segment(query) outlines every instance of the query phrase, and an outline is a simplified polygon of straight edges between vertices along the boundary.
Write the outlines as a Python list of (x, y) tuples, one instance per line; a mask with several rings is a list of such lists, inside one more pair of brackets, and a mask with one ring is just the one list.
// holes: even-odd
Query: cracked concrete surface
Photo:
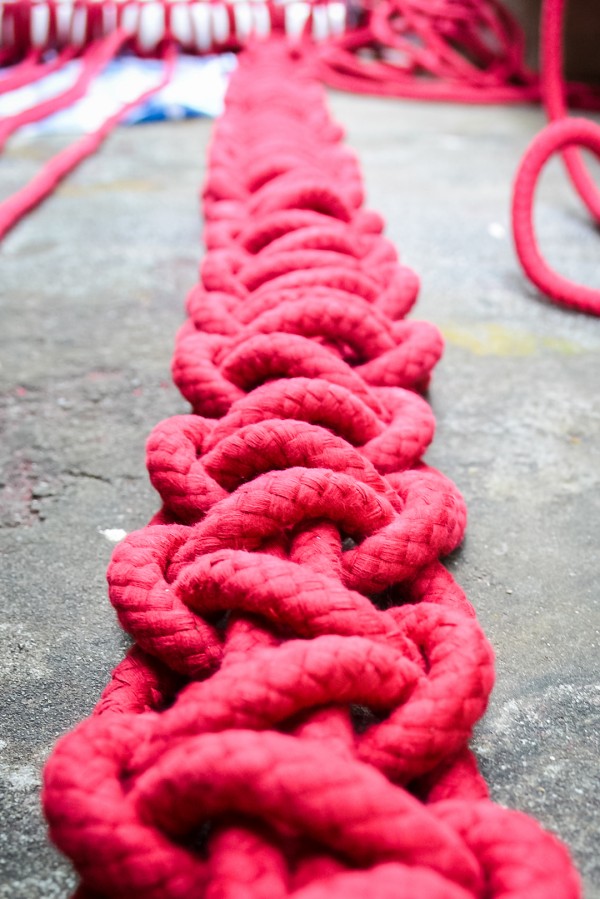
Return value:
[[(508, 236), (508, 193), (513, 170), (527, 141), (541, 123), (540, 112), (529, 109), (462, 109), (333, 95), (332, 106), (361, 157), (371, 205), (387, 216), (388, 233), (424, 281), (417, 316), (437, 322), (447, 337), (447, 350), (429, 395), (438, 419), (438, 435), (428, 458), (457, 482), (470, 505), (470, 525), (465, 545), (447, 562), (475, 605), (497, 653), (498, 681), (490, 712), (478, 728), (475, 746), (496, 800), (535, 815), (569, 844), (584, 876), (588, 899), (600, 899), (600, 874), (595, 848), (600, 790), (597, 766), (600, 723), (599, 639), (600, 323), (541, 303), (516, 268)], [(112, 546), (107, 533), (141, 527), (158, 505), (144, 473), (144, 441), (156, 421), (187, 408), (170, 382), (169, 363), (175, 330), (182, 320), (184, 293), (195, 281), (200, 250), (197, 196), (211, 124), (200, 122), (120, 130), (56, 195), (9, 236), (1, 248), (0, 480), (1, 626), (0, 786), (3, 818), (0, 848), (0, 898), (35, 899), (67, 896), (76, 881), (67, 863), (48, 845), (38, 805), (39, 771), (56, 738), (89, 712), (128, 642), (117, 626), (105, 595), (104, 574)], [(538, 213), (544, 250), (566, 274), (600, 284), (599, 243), (555, 165), (545, 178)], [(9, 147), (0, 177), (3, 196), (23, 181), (61, 144), (56, 138)]]

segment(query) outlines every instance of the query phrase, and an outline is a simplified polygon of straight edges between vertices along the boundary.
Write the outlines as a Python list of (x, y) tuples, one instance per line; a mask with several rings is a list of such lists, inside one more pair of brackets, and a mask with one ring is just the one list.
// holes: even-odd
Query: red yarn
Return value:
[(438, 558), (456, 548), (465, 529), (465, 505), (454, 484), (419, 460), (433, 435), (432, 412), (414, 390), (424, 387), (442, 348), (434, 327), (402, 318), (415, 300), (416, 280), (381, 234), (382, 220), (362, 207), (362, 186), (356, 158), (340, 144), (341, 129), (329, 119), (309, 66), (280, 43), (244, 53), (228, 92), (227, 111), (215, 128), (204, 198), (208, 252), (176, 348), (173, 373), (195, 412), (159, 424), (148, 441), (148, 468), (164, 507), (149, 526), (125, 539), (115, 550), (108, 574), (111, 601), (137, 645), (115, 672), (92, 718), (60, 741), (45, 770), (44, 803), (53, 840), (72, 860), (83, 881), (77, 897), (316, 899), (414, 896), (429, 899), (577, 899), (579, 882), (564, 847), (525, 816), (492, 805), (467, 743), (492, 687), (492, 653), (467, 600)]

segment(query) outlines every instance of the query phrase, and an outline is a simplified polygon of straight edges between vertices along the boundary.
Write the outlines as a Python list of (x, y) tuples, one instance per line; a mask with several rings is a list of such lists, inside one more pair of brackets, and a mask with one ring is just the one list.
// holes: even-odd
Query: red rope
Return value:
[(207, 248), (199, 284), (188, 297), (189, 320), (179, 333), (173, 367), (175, 380), (195, 411), (159, 424), (148, 441), (148, 469), (164, 505), (151, 524), (118, 545), (108, 572), (110, 599), (137, 645), (117, 669), (92, 718), (60, 741), (45, 770), (44, 801), (53, 840), (72, 859), (83, 881), (79, 896), (166, 899), (233, 897), (316, 899), (415, 896), (425, 899), (576, 899), (581, 892), (565, 849), (529, 818), (493, 805), (466, 742), (486, 705), (493, 678), (491, 650), (460, 588), (438, 560), (463, 538), (465, 503), (452, 482), (420, 461), (434, 431), (431, 410), (415, 390), (425, 386), (442, 347), (435, 327), (404, 318), (416, 298), (417, 280), (382, 234), (381, 217), (364, 209), (361, 178), (355, 157), (339, 143), (343, 132), (330, 119), (308, 65), (280, 43), (244, 53), (228, 93), (227, 112), (216, 126), (204, 194)]
[[(332, 38), (319, 48), (320, 74), (324, 81), (334, 87), (361, 93), (425, 100), (471, 103), (503, 103), (538, 102), (541, 98), (541, 79), (525, 65), (524, 36), (518, 23), (498, 0), (375, 0), (368, 4), (356, 29)], [(599, 93), (585, 85), (574, 83), (562, 85), (562, 90), (567, 92), (572, 103), (583, 108), (600, 109)]]
[[(542, 80), (525, 67), (523, 34), (517, 23), (497, 0), (379, 0), (363, 6), (354, 30), (344, 31), (335, 2), (292, 3), (282, 7), (267, 0), (252, 7), (229, 3), (115, 3), (79, 3), (72, 7), (51, 1), (32, 4), (27, 0), (7, 4), (0, 1), (8, 52), (26, 58), (5, 80), (4, 89), (40, 77), (45, 65), (49, 70), (55, 63), (38, 64), (41, 48), (66, 46), (69, 54), (97, 39), (86, 52), (84, 69), (74, 87), (0, 123), (0, 146), (23, 124), (40, 119), (82, 97), (91, 79), (125, 37), (117, 30), (126, 26), (135, 52), (150, 56), (166, 45), (175, 45), (198, 52), (243, 46), (249, 36), (277, 31), (311, 38), (329, 36), (317, 52), (319, 76), (332, 86), (368, 93), (423, 99), (484, 103), (536, 101), (542, 97), (551, 120), (556, 121), (565, 117), (567, 100), (577, 106), (598, 109), (598, 93), (583, 85), (565, 83), (562, 73), (562, 22), (566, 0), (545, 0), (542, 27)], [(582, 144), (597, 153), (598, 143), (594, 130), (582, 121), (543, 133), (525, 157), (516, 179), (513, 206), (513, 229), (518, 256), (528, 277), (550, 298), (566, 306), (597, 315), (600, 308), (600, 290), (577, 285), (553, 271), (543, 259), (535, 237), (532, 215), (535, 186), (547, 158), (562, 150), (570, 179), (594, 218), (600, 222), (600, 195), (576, 148)], [(85, 138), (55, 159), (31, 183), (0, 206), (0, 238), (62, 178), (97, 147), (107, 134), (103, 125), (94, 139)]]
[(600, 156), (600, 128), (590, 121), (578, 118), (566, 118), (547, 126), (532, 142), (521, 163), (514, 183), (512, 213), (513, 229), (515, 244), (520, 261), (527, 276), (546, 296), (560, 304), (578, 311), (600, 316), (600, 289), (590, 288), (576, 283), (554, 271), (542, 256), (535, 234), (533, 220), (533, 209), (535, 192), (542, 169), (551, 156), (572, 147), (583, 147)]
[(19, 61), (30, 54), (32, 47), (37, 52), (67, 48), (82, 52), (94, 41), (122, 28), (132, 33), (132, 49), (140, 56), (158, 56), (163, 43), (173, 43), (187, 53), (221, 52), (225, 50), (238, 50), (252, 39), (268, 37), (272, 33), (286, 32), (291, 38), (305, 32), (318, 42), (345, 29), (347, 3), (343, 0), (293, 0), (283, 3), (278, 0), (182, 0), (155, 0), (150, 4), (144, 0), (21, 0), (0, 0), (0, 64)]
[(30, 50), (28, 54), (23, 61), (12, 66), (7, 74), (0, 79), (0, 94), (6, 93), (34, 83), (61, 69), (69, 61), (75, 56), (76, 52), (74, 47), (67, 47), (49, 59), (40, 62), (41, 54), (39, 50)]
[(536, 187), (545, 164), (555, 153), (561, 153), (571, 180), (580, 197), (596, 221), (600, 223), (600, 194), (584, 164), (578, 149), (582, 147), (600, 157), (600, 127), (592, 122), (578, 118), (567, 118), (562, 71), (562, 34), (565, 0), (545, 0), (542, 17), (542, 64), (545, 106), (552, 123), (541, 132), (530, 145), (518, 169), (513, 190), (513, 232), (517, 253), (526, 275), (550, 299), (566, 307), (600, 316), (600, 288), (591, 288), (576, 283), (555, 272), (543, 258), (536, 239), (533, 221), (533, 209)]
[[(67, 108), (85, 96), (91, 82), (106, 66), (115, 56), (129, 37), (126, 31), (116, 31), (107, 37), (91, 45), (82, 58), (81, 69), (72, 86), (57, 94), (35, 105), (0, 120), (0, 152), (4, 147), (6, 142), (11, 135), (24, 126), (43, 119)], [(33, 76), (37, 77), (37, 73), (33, 72)]]
[[(566, 6), (566, 0), (545, 0), (542, 14), (541, 69), (543, 80), (543, 100), (549, 119), (555, 121), (564, 118), (567, 114), (563, 68), (563, 25)], [(562, 155), (574, 186), (593, 217), (600, 223), (600, 193), (586, 169), (580, 155), (576, 150), (568, 149)]]
[[(83, 136), (50, 159), (34, 177), (22, 188), (11, 195), (0, 204), (0, 240), (4, 237), (23, 217), (54, 191), (58, 184), (74, 170), (83, 161), (95, 152), (123, 118), (136, 107), (162, 88), (171, 80), (176, 60), (174, 47), (170, 46), (165, 49), (165, 72), (156, 84), (131, 101), (125, 104), (115, 113), (107, 118), (95, 131)], [(99, 54), (105, 65), (109, 60), (108, 54), (103, 52), (110, 47), (114, 56), (114, 50), (123, 40), (123, 35), (115, 33)], [(97, 68), (95, 63), (90, 66), (96, 72)]]
[(21, 62), (12, 66), (7, 73), (1, 73), (0, 84), (0, 94), (9, 92), (36, 80), (35, 75), (42, 67), (40, 63), (40, 51), (32, 47)]

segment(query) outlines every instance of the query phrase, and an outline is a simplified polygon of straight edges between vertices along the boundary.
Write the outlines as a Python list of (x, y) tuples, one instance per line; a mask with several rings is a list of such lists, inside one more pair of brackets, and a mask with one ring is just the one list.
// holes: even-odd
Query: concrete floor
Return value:
[[(430, 398), (438, 419), (438, 435), (428, 459), (456, 481), (469, 501), (470, 525), (466, 543), (448, 563), (468, 593), (497, 652), (498, 683), (489, 713), (477, 732), (476, 749), (497, 801), (532, 813), (569, 843), (585, 878), (588, 899), (600, 898), (600, 864), (595, 850), (599, 801), (600, 683), (598, 677), (600, 570), (600, 321), (564, 312), (540, 301), (516, 268), (507, 229), (510, 179), (522, 151), (542, 120), (537, 110), (452, 108), (334, 95), (331, 103), (362, 159), (371, 205), (388, 217), (389, 234), (424, 281), (417, 316), (439, 323), (447, 338), (447, 353), (435, 376)], [(0, 709), (0, 783), (3, 824), (0, 848), (0, 898), (48, 899), (67, 896), (75, 880), (68, 866), (47, 843), (38, 805), (39, 771), (55, 739), (87, 714), (127, 645), (105, 597), (104, 573), (112, 545), (102, 531), (117, 528), (129, 531), (143, 525), (158, 504), (144, 473), (144, 441), (153, 424), (186, 408), (170, 381), (169, 360), (186, 290), (194, 283), (201, 249), (197, 197), (211, 124), (201, 122), (122, 129), (41, 208), (10, 235), (1, 248), (0, 474), (3, 488), (0, 521), (2, 611), (0, 641), (3, 694)], [(545, 251), (564, 272), (600, 286), (600, 245), (556, 165), (546, 175), (538, 210)], [(57, 138), (11, 146), (0, 169), (0, 190), (7, 195), (61, 144)]]

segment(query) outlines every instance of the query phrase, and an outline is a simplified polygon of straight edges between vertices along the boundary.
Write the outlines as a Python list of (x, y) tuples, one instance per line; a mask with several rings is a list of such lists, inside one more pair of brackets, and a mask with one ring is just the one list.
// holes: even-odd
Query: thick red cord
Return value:
[[(566, 0), (545, 0), (541, 20), (542, 27), (541, 46), (541, 65), (544, 105), (551, 121), (559, 120), (567, 116), (567, 109), (565, 93), (565, 82), (563, 72), (563, 32)], [(586, 168), (579, 152), (572, 148), (564, 150), (562, 155), (574, 186), (593, 217), (600, 223), (600, 192)]]
[[(83, 136), (49, 160), (27, 185), (14, 193), (0, 204), (0, 240), (23, 218), (22, 217), (53, 192), (57, 185), (84, 160), (93, 154), (125, 116), (133, 109), (167, 84), (171, 79), (176, 60), (175, 48), (171, 46), (165, 50), (165, 70), (163, 75), (155, 85), (122, 107), (114, 114), (109, 117), (93, 132)], [(122, 35), (119, 41), (115, 39), (112, 43), (113, 48), (123, 41)], [(108, 58), (104, 57), (106, 63)]]
[(173, 365), (175, 380), (195, 411), (159, 424), (148, 441), (148, 469), (164, 507), (149, 526), (125, 538), (113, 555), (108, 575), (111, 602), (137, 644), (115, 673), (93, 716), (59, 743), (45, 770), (44, 802), (53, 840), (72, 860), (83, 881), (78, 896), (166, 899), (249, 897), (260, 899), (387, 899), (407, 895), (428, 899), (579, 899), (579, 883), (564, 847), (525, 816), (492, 805), (466, 742), (485, 707), (493, 678), (491, 650), (464, 595), (438, 559), (459, 544), (465, 528), (465, 504), (453, 483), (420, 461), (433, 433), (432, 411), (420, 395), (441, 352), (441, 338), (433, 326), (404, 318), (415, 300), (418, 283), (382, 234), (382, 219), (363, 207), (363, 188), (355, 156), (340, 144), (342, 131), (329, 117), (308, 63), (280, 42), (244, 52), (229, 88), (226, 113), (215, 128), (204, 195), (207, 248), (199, 283), (188, 298), (188, 321), (179, 333)]
[(534, 140), (527, 151), (519, 167), (513, 189), (512, 219), (515, 244), (519, 259), (527, 276), (549, 298), (560, 304), (578, 311), (600, 316), (600, 290), (577, 284), (554, 271), (543, 258), (535, 234), (533, 219), (534, 198), (538, 181), (544, 166), (551, 156), (575, 146), (585, 148), (600, 157), (600, 128), (588, 120), (577, 118), (565, 118), (547, 126)]
[(9, 92), (36, 80), (35, 73), (40, 70), (43, 66), (40, 62), (41, 52), (37, 49), (31, 48), (21, 62), (12, 66), (0, 79), (0, 94)]
[(600, 315), (600, 288), (590, 288), (563, 277), (550, 267), (541, 254), (535, 234), (533, 220), (533, 209), (536, 188), (543, 168), (550, 157), (561, 152), (572, 182), (581, 198), (596, 221), (600, 222), (600, 194), (584, 164), (578, 148), (585, 148), (600, 158), (600, 127), (593, 122), (578, 118), (566, 118), (565, 90), (562, 72), (562, 35), (565, 0), (545, 0), (542, 15), (542, 69), (544, 101), (551, 123), (533, 140), (518, 169), (513, 189), (512, 218), (514, 240), (519, 259), (527, 276), (547, 297), (563, 306), (585, 313)]
[[(537, 102), (541, 99), (541, 79), (524, 64), (524, 36), (518, 23), (498, 0), (391, 0), (377, 0), (371, 4), (366, 4), (357, 27), (329, 40), (319, 48), (320, 74), (324, 81), (334, 87), (356, 92), (413, 99), (470, 103), (504, 103)], [(561, 90), (567, 92), (570, 102), (582, 108), (599, 109), (599, 94), (585, 85), (573, 83), (561, 85)]]
[(7, 93), (38, 81), (59, 70), (76, 55), (75, 47), (67, 47), (48, 60), (40, 61), (41, 54), (39, 50), (31, 50), (22, 62), (15, 64), (5, 76), (0, 79), (0, 94)]
[(0, 152), (10, 136), (25, 125), (39, 121), (67, 108), (85, 96), (91, 82), (106, 66), (113, 58), (129, 37), (126, 31), (120, 30), (114, 32), (107, 37), (92, 44), (82, 57), (81, 69), (73, 85), (56, 95), (0, 120)]

